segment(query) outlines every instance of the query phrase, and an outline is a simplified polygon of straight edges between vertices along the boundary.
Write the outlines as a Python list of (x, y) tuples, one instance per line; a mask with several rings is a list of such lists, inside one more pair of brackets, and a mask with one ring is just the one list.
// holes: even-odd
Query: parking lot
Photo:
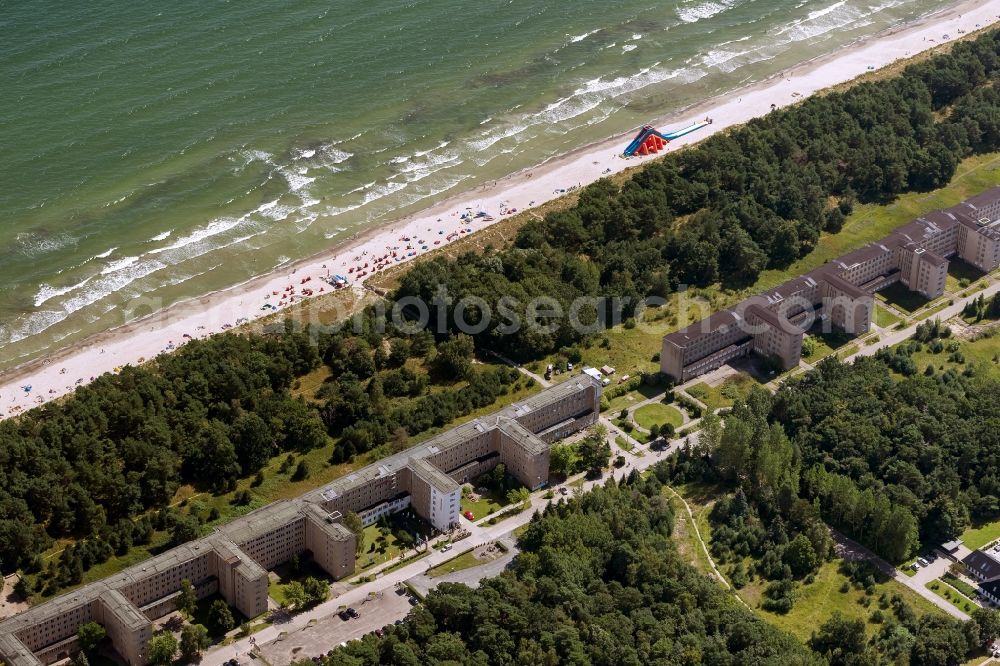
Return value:
[(937, 556), (934, 561), (929, 562), (928, 566), (921, 566), (911, 578), (915, 582), (922, 585), (942, 576), (947, 573), (952, 561), (944, 557)]
[[(336, 614), (320, 619), (308, 627), (283, 635), (276, 640), (260, 647), (261, 655), (273, 666), (286, 666), (293, 661), (309, 658), (323, 654), (343, 642), (353, 640), (404, 617), (411, 608), (408, 596), (397, 594), (390, 590), (375, 598), (354, 606), (360, 615), (358, 619), (343, 620)], [(241, 663), (245, 663), (247, 659), (241, 659)]]

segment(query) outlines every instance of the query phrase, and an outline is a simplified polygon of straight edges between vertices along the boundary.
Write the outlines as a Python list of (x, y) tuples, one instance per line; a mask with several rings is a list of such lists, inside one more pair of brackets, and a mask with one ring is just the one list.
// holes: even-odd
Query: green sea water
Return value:
[(129, 320), (137, 296), (158, 307), (234, 284), (342, 241), (354, 233), (594, 140), (628, 132), (652, 118), (769, 75), (863, 37), (942, 8), (945, 0), (479, 0), (254, 0), (106, 1), (102, 3), (0, 0), (0, 368), (11, 366)]

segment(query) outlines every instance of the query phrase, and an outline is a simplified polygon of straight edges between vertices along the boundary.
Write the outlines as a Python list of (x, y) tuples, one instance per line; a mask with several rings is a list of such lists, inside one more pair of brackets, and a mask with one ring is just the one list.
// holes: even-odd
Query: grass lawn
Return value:
[(901, 283), (897, 282), (883, 289), (878, 292), (876, 298), (891, 304), (897, 308), (911, 314), (925, 306), (929, 303), (929, 300), (918, 293), (911, 291)]
[[(879, 608), (879, 598), (884, 592), (890, 597), (894, 594), (900, 595), (918, 616), (928, 613), (941, 613), (942, 611), (925, 599), (901, 584), (891, 580), (877, 583), (868, 608), (859, 603), (866, 595), (863, 590), (851, 586), (848, 592), (841, 592), (842, 587), (849, 579), (839, 571), (841, 561), (836, 559), (821, 566), (812, 584), (799, 586), (796, 591), (795, 602), (790, 612), (784, 615), (772, 613), (759, 608), (761, 593), (766, 585), (756, 581), (739, 592), (740, 596), (769, 622), (793, 634), (801, 640), (807, 640), (814, 631), (838, 610), (849, 619), (861, 618), (867, 622), (874, 611)], [(875, 633), (881, 625), (868, 624), (869, 633)]]
[(298, 571), (293, 573), (287, 565), (279, 567), (275, 572), (278, 576), (277, 581), (269, 577), (268, 595), (282, 606), (286, 605), (288, 600), (285, 594), (285, 586), (294, 581), (303, 582), (306, 578), (311, 577), (329, 582), (333, 581), (329, 575), (313, 562), (309, 560), (301, 564)]
[(315, 398), (316, 393), (325, 381), (332, 376), (332, 369), (328, 366), (323, 364), (309, 373), (294, 381), (290, 392), (293, 397), (301, 397), (307, 401), (319, 404), (322, 402)]
[(911, 566), (917, 562), (918, 555), (914, 557), (905, 562), (897, 567), (897, 571), (909, 577), (913, 577), (917, 572)]
[(616, 415), (624, 409), (631, 409), (633, 405), (664, 393), (664, 388), (661, 386), (651, 386), (643, 384), (636, 390), (628, 392), (614, 398), (609, 401), (609, 406), (605, 411)]
[(914, 320), (919, 322), (928, 319), (947, 307), (951, 304), (948, 299), (943, 299), (938, 303), (917, 314)]
[(740, 373), (726, 378), (719, 386), (713, 387), (705, 383), (698, 383), (688, 388), (687, 393), (704, 403), (711, 411), (731, 407), (735, 399), (745, 397), (757, 382), (750, 376), (744, 373)]
[(976, 550), (1000, 538), (1000, 521), (995, 521), (968, 528), (961, 534), (961, 541), (971, 550)]
[[(879, 598), (883, 593), (900, 595), (918, 616), (931, 612), (940, 613), (939, 609), (928, 601), (899, 583), (889, 580), (876, 583), (870, 606), (866, 608), (858, 602), (865, 597), (864, 591), (853, 586), (845, 593), (839, 591), (849, 579), (839, 570), (842, 560), (836, 559), (821, 565), (813, 583), (808, 585), (800, 584), (795, 591), (795, 602), (790, 612), (783, 616), (760, 609), (761, 595), (768, 582), (756, 579), (737, 593), (744, 601), (770, 623), (793, 634), (801, 640), (808, 640), (812, 632), (831, 617), (836, 610), (851, 619), (860, 618), (868, 622), (869, 617), (879, 606)], [(717, 487), (704, 484), (687, 484), (676, 489), (687, 501), (695, 517), (695, 521), (703, 539), (710, 542), (712, 529), (707, 517), (720, 491)], [(678, 519), (675, 535), (680, 549), (698, 569), (707, 568), (707, 560), (697, 543), (690, 521)], [(727, 575), (733, 564), (720, 565), (720, 569)], [(870, 634), (876, 632), (880, 625), (868, 624)], [(678, 516), (687, 516), (682, 507), (678, 507)], [(670, 496), (670, 490), (664, 489), (664, 494)]]
[[(191, 624), (201, 624), (207, 627), (211, 635), (214, 624), (210, 620), (210, 608), (213, 603), (218, 600), (224, 600), (221, 594), (216, 593), (198, 601), (195, 610), (191, 619)], [(244, 623), (248, 620), (236, 607), (229, 606), (230, 611), (237, 627)], [(223, 636), (212, 634), (213, 642), (215, 642)]]
[[(719, 488), (713, 485), (698, 483), (690, 483), (674, 487), (664, 486), (661, 493), (672, 501), (676, 517), (673, 537), (680, 553), (687, 561), (704, 574), (714, 577), (708, 555), (698, 538), (699, 533), (706, 543), (710, 537), (710, 527), (708, 521), (708, 514), (721, 492)], [(685, 500), (690, 508), (693, 518), (689, 517), (680, 499)]]
[(949, 572), (942, 576), (943, 581), (960, 592), (967, 597), (971, 599), (975, 598), (977, 594), (977, 590), (971, 585), (963, 580), (962, 580)]
[(457, 556), (434, 567), (427, 572), (428, 577), (434, 578), (458, 571), (473, 568), (488, 563), (496, 558), (492, 557), (484, 558), (477, 558), (474, 553), (474, 549)]
[(634, 445), (630, 442), (623, 436), (620, 435), (615, 437), (615, 442), (618, 447), (622, 450), (627, 452), (633, 450)]
[(815, 363), (835, 352), (835, 348), (826, 342), (822, 336), (809, 334), (806, 339), (811, 340), (813, 348), (812, 352), (808, 354), (803, 354), (803, 360), (809, 363)]
[(889, 328), (902, 321), (901, 318), (876, 301), (875, 306), (875, 323), (880, 327), (885, 328)]
[(424, 550), (419, 553), (409, 556), (404, 560), (399, 560), (394, 564), (380, 571), (380, 575), (389, 573), (402, 567), (407, 566), (429, 555), (432, 551), (428, 550)]
[(954, 255), (949, 261), (946, 279), (945, 289), (950, 292), (954, 292), (971, 285), (981, 278), (983, 274), (979, 269), (958, 257)]
[[(485, 489), (488, 491), (481, 495), (479, 500), (475, 501), (471, 501), (467, 496), (463, 495), (461, 499), (461, 512), (471, 511), (476, 519), (482, 518), (499, 510), (508, 504), (505, 497), (498, 496), (492, 491)], [(478, 494), (477, 490), (473, 491)]]
[(938, 596), (948, 601), (957, 608), (966, 613), (970, 613), (977, 607), (975, 603), (952, 586), (939, 579), (925, 583), (925, 587)]
[(429, 535), (429, 525), (414, 518), (407, 518), (406, 511), (389, 516), (389, 528), (376, 524), (366, 527), (364, 531), (364, 546), (363, 551), (356, 559), (356, 571), (360, 571), (398, 558), (403, 551), (412, 548), (411, 544), (401, 543), (396, 535), (397, 530), (403, 530), (411, 534), (416, 531), (426, 539)]
[(683, 423), (683, 416), (679, 410), (674, 407), (660, 403), (651, 403), (638, 408), (634, 413), (634, 420), (639, 426), (648, 430), (654, 425), (661, 426), (665, 424), (670, 424), (676, 429), (680, 427)]
[[(965, 364), (959, 364), (949, 360), (950, 353), (946, 350), (936, 354), (931, 353), (925, 344), (923, 350), (913, 354), (912, 358), (919, 372), (923, 372), (927, 365), (933, 365), (939, 372), (952, 368), (960, 371), (967, 365), (973, 365), (979, 372), (1000, 379), (1000, 335), (992, 337), (985, 337), (972, 342), (959, 341), (959, 350), (965, 358)], [(968, 529), (962, 538), (971, 549), (1000, 537), (1000, 521)], [(946, 348), (950, 341), (945, 341)], [(994, 361), (995, 356), (999, 361)]]
[(847, 358), (857, 352), (859, 348), (857, 344), (852, 343), (838, 350), (837, 355), (838, 358), (841, 359)]

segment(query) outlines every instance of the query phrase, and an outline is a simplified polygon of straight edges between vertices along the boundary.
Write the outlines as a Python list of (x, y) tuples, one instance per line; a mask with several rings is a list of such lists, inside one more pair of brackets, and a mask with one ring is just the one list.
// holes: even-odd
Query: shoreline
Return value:
[[(498, 222), (511, 216), (499, 211), (515, 209), (520, 213), (563, 196), (576, 188), (662, 156), (622, 159), (619, 152), (631, 137), (628, 133), (585, 145), (403, 217), (363, 231), (344, 242), (226, 288), (174, 303), (161, 309), (140, 299), (140, 305), (154, 306), (153, 314), (96, 334), (74, 344), (20, 364), (0, 373), (0, 420), (68, 394), (78, 386), (124, 365), (141, 363), (182, 346), (187, 339), (202, 337), (263, 318), (304, 301), (302, 289), (312, 289), (315, 297), (335, 291), (320, 278), (339, 274), (351, 279), (353, 290), (364, 291), (364, 279), (373, 275), (374, 258), (389, 255), (386, 270), (491, 226), (478, 218), (463, 222), (460, 212), (485, 210)], [(993, 26), (1000, 18), (1000, 0), (966, 0), (908, 22), (856, 40), (832, 52), (811, 58), (761, 81), (708, 98), (650, 121), (661, 129), (679, 128), (708, 116), (714, 124), (670, 143), (670, 153), (767, 113), (773, 104), (778, 108), (789, 106), (815, 94)], [(361, 270), (367, 272), (359, 281), (352, 280)], [(276, 310), (264, 307), (285, 303)], [(295, 295), (281, 302), (285, 294)]]

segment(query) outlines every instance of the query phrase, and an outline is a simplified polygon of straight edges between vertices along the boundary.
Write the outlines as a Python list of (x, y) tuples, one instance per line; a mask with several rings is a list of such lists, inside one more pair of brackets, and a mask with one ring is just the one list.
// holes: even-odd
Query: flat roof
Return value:
[(967, 199), (953, 208), (968, 207), (975, 209), (985, 208), (985, 207), (996, 204), (1000, 201), (1000, 187), (994, 187)]
[(217, 531), (227, 536), (237, 545), (244, 544), (259, 536), (267, 534), (277, 528), (294, 521), (297, 517), (302, 518), (301, 507), (297, 502), (286, 500), (281, 500), (255, 510), (227, 524), (219, 526)]
[(550, 448), (547, 444), (536, 435), (516, 421), (512, 419), (500, 417), (498, 420), (498, 427), (503, 433), (509, 437), (519, 446), (526, 450), (530, 455), (537, 455), (543, 453)]
[(7, 666), (39, 666), (40, 661), (17, 637), (10, 633), (0, 633), (0, 657)]
[(713, 313), (706, 318), (665, 336), (664, 341), (683, 349), (690, 343), (729, 326), (739, 325), (742, 321), (741, 316), (731, 309), (727, 309)]
[(328, 513), (317, 504), (307, 503), (304, 506), (306, 511), (312, 515), (315, 520), (313, 522), (321, 527), (326, 534), (335, 541), (346, 541), (354, 537), (354, 533), (344, 525), (338, 522)]
[(600, 388), (600, 381), (586, 374), (580, 373), (572, 378), (548, 388), (526, 399), (513, 403), (490, 416), (476, 419), (443, 432), (416, 446), (375, 462), (306, 495), (304, 499), (311, 502), (323, 502), (330, 501), (354, 488), (379, 478), (393, 475), (412, 465), (414, 461), (436, 455), (453, 447), (463, 445), (471, 439), (483, 435), (497, 427), (497, 418), (516, 419), (590, 388)]
[(441, 493), (449, 493), (454, 491), (459, 488), (458, 484), (437, 467), (425, 459), (421, 458), (417, 458), (410, 461), (408, 466), (412, 474), (424, 481)]
[(149, 621), (146, 617), (136, 606), (117, 590), (112, 589), (103, 593), (100, 598), (104, 603), (108, 611), (114, 614), (118, 621), (128, 628), (133, 630), (137, 630), (149, 625)]
[(832, 271), (823, 276), (823, 279), (829, 283), (833, 287), (854, 298), (862, 298), (871, 296), (872, 295), (845, 279), (836, 272)]
[(744, 311), (747, 316), (755, 316), (761, 319), (769, 325), (785, 333), (802, 334), (803, 330), (791, 323), (787, 318), (768, 309), (759, 303), (751, 303), (746, 306)]

